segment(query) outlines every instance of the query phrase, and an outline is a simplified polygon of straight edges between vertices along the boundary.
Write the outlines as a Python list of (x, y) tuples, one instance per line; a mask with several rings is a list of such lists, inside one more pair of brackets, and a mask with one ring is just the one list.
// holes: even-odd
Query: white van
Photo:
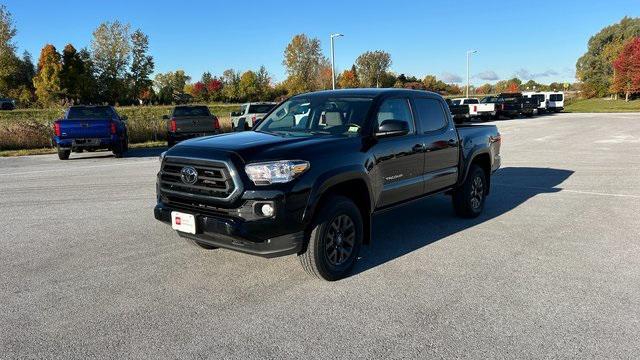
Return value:
[(538, 112), (539, 114), (542, 113), (546, 112), (548, 107), (548, 99), (546, 94), (542, 92), (524, 92), (523, 95), (525, 97), (532, 98), (539, 101)]
[(564, 110), (564, 93), (562, 92), (555, 91), (553, 92), (547, 92), (545, 93), (548, 101), (548, 111), (553, 112), (560, 112)]

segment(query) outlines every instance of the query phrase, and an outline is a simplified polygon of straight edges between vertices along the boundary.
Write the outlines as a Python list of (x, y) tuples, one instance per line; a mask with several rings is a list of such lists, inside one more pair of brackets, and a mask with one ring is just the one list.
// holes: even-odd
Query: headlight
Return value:
[(162, 152), (159, 156), (159, 161), (162, 162), (166, 154), (166, 151)]
[(276, 161), (250, 164), (245, 166), (245, 171), (248, 177), (252, 180), (255, 185), (267, 185), (275, 183), (284, 183), (289, 182), (309, 169), (311, 163), (301, 160), (284, 160), (282, 161)]

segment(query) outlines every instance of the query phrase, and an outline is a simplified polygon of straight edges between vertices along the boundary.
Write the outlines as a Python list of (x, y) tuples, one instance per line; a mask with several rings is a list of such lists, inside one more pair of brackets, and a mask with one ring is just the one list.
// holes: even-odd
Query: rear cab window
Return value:
[(551, 94), (550, 97), (550, 101), (563, 101), (563, 94)]
[(272, 104), (253, 104), (249, 106), (249, 108), (248, 113), (253, 114), (263, 114), (267, 113), (276, 106)]
[(210, 113), (208, 107), (202, 106), (187, 107), (181, 106), (183, 107), (177, 107), (174, 109), (173, 116), (176, 117), (191, 117), (206, 116), (210, 116)]
[(477, 104), (479, 103), (478, 99), (468, 99), (464, 100), (463, 104)]
[(70, 107), (67, 113), (66, 118), (72, 120), (98, 120), (111, 119), (116, 118), (115, 114), (111, 107), (107, 106), (98, 106), (94, 107)]
[(442, 106), (441, 102), (435, 99), (425, 98), (415, 98), (414, 101), (421, 131), (425, 133), (441, 130), (447, 126), (448, 122), (448, 118), (445, 111)]

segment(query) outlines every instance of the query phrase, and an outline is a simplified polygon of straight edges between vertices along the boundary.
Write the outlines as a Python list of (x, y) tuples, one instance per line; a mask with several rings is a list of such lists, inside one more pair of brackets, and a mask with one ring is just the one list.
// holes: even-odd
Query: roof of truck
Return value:
[(326, 90), (307, 93), (300, 94), (295, 96), (352, 96), (375, 97), (386, 95), (399, 95), (414, 96), (419, 94), (424, 95), (426, 94), (439, 97), (440, 95), (436, 93), (422, 90), (418, 90), (397, 88), (355, 88), (351, 89), (346, 89)]

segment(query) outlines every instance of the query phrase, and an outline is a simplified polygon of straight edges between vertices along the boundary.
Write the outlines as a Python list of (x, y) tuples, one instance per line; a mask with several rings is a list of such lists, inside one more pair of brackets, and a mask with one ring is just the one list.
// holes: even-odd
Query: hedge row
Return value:
[[(11, 111), (0, 111), (0, 150), (15, 150), (48, 147), (52, 146), (51, 142), (53, 121), (61, 117), (64, 109), (20, 109)], [(115, 108), (120, 115), (128, 117), (129, 138), (131, 143), (140, 143), (150, 141), (161, 141), (166, 140), (166, 120), (161, 119), (163, 115), (169, 115), (172, 106), (140, 106), (138, 107), (121, 107)], [(209, 106), (211, 112), (219, 118), (223, 131), (229, 131), (231, 126), (229, 113), (237, 109), (239, 105), (229, 104), (214, 104)]]

